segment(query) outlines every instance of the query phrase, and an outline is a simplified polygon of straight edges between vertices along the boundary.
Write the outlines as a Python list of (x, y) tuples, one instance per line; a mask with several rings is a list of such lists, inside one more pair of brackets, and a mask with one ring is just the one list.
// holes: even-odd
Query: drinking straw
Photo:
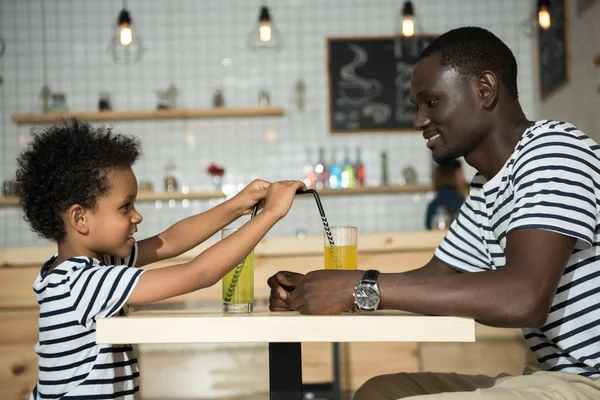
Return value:
[[(313, 194), (320, 214), (325, 232), (330, 246), (329, 250), (332, 256), (335, 268), (340, 269), (339, 263), (337, 259), (337, 255), (335, 251), (335, 246), (333, 237), (319, 196), (317, 191), (313, 189), (309, 189), (305, 191), (298, 190), (295, 195), (308, 194)], [(244, 266), (246, 258), (245, 260), (236, 266), (232, 280), (226, 294), (224, 301), (226, 302), (230, 302)], [(251, 219), (255, 217), (258, 212), (258, 202), (254, 207), (251, 215)]]

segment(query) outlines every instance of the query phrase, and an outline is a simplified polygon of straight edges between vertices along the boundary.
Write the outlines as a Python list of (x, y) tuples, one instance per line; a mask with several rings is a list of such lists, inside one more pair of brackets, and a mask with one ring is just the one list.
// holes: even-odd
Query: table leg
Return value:
[(301, 343), (269, 343), (269, 367), (270, 389), (270, 400), (302, 400), (302, 376)]

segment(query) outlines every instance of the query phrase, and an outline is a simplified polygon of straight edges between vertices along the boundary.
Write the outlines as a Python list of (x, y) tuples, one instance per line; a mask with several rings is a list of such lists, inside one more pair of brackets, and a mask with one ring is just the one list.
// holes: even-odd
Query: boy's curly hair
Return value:
[(98, 198), (107, 193), (111, 186), (106, 174), (114, 168), (131, 167), (141, 155), (141, 146), (139, 140), (133, 137), (113, 133), (111, 128), (94, 128), (86, 122), (74, 118), (43, 130), (32, 131), (33, 138), (17, 159), (18, 167), (16, 173), (16, 192), (25, 213), (24, 219), (30, 224), (32, 229), (41, 236), (59, 243), (64, 240), (66, 232), (61, 214), (74, 204), (79, 204), (86, 208), (94, 208)]

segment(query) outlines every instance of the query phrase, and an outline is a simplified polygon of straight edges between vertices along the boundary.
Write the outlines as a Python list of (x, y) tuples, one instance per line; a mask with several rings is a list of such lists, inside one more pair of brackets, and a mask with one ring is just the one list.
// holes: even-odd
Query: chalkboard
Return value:
[(568, 36), (568, 31), (567, 8), (566, 0), (551, 0), (549, 10), (551, 21), (551, 25), (547, 31), (538, 26), (538, 50), (541, 97), (544, 98), (550, 94), (558, 87), (570, 79), (570, 60)]
[(331, 133), (376, 132), (411, 130), (416, 113), (416, 107), (409, 101), (412, 71), (423, 49), (433, 41), (436, 36), (417, 36), (409, 38), (391, 37), (361, 37), (327, 38), (328, 62), (329, 122)]

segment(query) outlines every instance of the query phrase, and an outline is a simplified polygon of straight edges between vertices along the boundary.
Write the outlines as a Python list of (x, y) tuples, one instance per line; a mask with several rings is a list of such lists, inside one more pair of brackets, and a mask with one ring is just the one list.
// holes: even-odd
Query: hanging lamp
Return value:
[[(4, 39), (0, 37), (0, 58), (3, 55), (6, 48), (6, 44)], [(2, 20), (1, 15), (0, 17), (0, 23)], [(2, 31), (0, 28), (0, 32), (2, 32)], [(1, 25), (0, 27), (1, 28)]]
[(414, 36), (415, 32), (414, 7), (411, 1), (405, 1), (400, 16), (401, 20), (399, 24), (399, 29), (402, 37), (410, 37)]
[(140, 39), (132, 25), (132, 19), (126, 4), (126, 0), (123, 0), (123, 7), (117, 19), (116, 31), (110, 43), (109, 47), (114, 61), (128, 63), (140, 60), (143, 54), (144, 50)]
[(538, 23), (541, 29), (546, 30), (550, 29), (551, 23), (551, 17), (549, 12), (550, 2), (549, 0), (538, 0)]
[(263, 50), (267, 50), (280, 51), (283, 47), (283, 41), (281, 35), (274, 24), (270, 14), (269, 8), (263, 3), (260, 9), (258, 22), (249, 34), (248, 37), (248, 44), (250, 48), (256, 51)]

